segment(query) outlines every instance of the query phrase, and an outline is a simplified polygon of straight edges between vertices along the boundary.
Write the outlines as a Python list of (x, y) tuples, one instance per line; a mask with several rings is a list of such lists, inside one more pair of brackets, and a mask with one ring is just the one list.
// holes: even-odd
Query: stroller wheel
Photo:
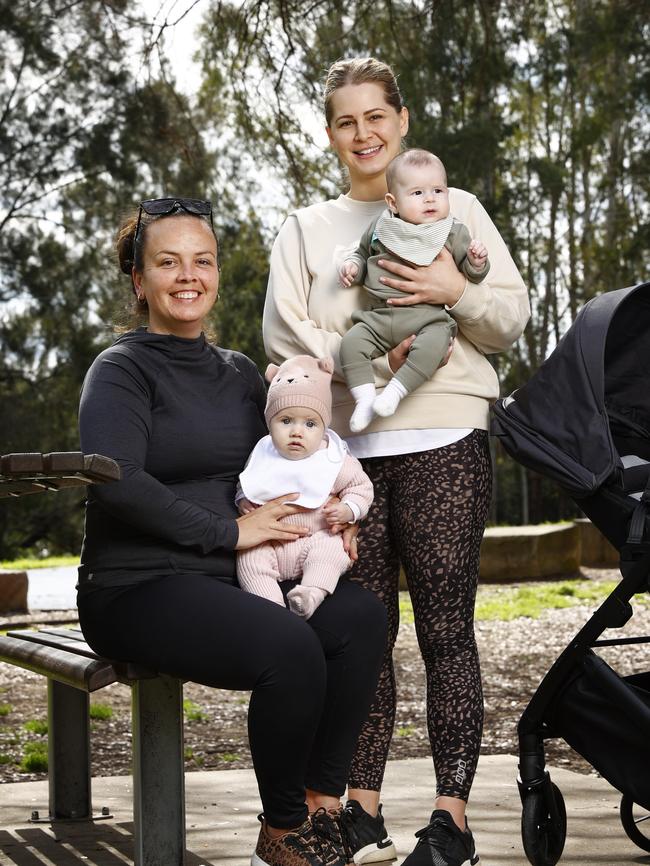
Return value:
[(638, 806), (630, 797), (623, 795), (620, 806), (620, 816), (622, 825), (629, 838), (639, 847), (645, 851), (650, 851), (650, 824), (644, 822), (650, 821), (650, 812), (642, 807)]
[[(566, 837), (566, 811), (563, 797), (558, 787), (553, 783), (549, 783), (545, 793), (544, 786), (527, 792), (523, 798), (521, 828), (524, 851), (532, 866), (555, 866), (562, 854)], [(548, 791), (553, 798), (553, 808), (549, 808), (546, 795)], [(556, 812), (555, 819), (551, 813)]]

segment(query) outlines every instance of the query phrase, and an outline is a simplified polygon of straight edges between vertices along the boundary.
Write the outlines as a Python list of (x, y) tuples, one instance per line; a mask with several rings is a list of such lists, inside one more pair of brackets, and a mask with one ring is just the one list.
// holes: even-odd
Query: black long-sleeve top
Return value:
[(266, 432), (263, 414), (266, 396), (264, 383), (253, 362), (244, 355), (209, 345), (203, 336), (193, 339), (154, 334), (141, 329), (125, 334), (98, 356), (86, 376), (82, 391), (79, 420), (82, 451), (110, 456), (120, 464), (122, 481), (89, 486), (81, 564), (81, 577), (103, 585), (125, 584), (160, 575), (199, 572), (235, 582), (235, 548), (238, 538), (234, 500), (237, 479), (253, 446)]

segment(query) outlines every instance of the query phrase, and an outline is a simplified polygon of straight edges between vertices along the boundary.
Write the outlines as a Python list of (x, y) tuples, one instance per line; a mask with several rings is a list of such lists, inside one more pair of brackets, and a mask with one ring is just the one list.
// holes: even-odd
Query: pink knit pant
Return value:
[(237, 566), (240, 579), (243, 583), (249, 580), (254, 582), (257, 577), (263, 576), (272, 577), (277, 581), (302, 578), (302, 584), (321, 587), (332, 593), (340, 576), (352, 563), (343, 548), (342, 535), (330, 535), (321, 508), (284, 517), (282, 522), (293, 523), (311, 528), (312, 534), (287, 543), (277, 543), (269, 542), (239, 553)]

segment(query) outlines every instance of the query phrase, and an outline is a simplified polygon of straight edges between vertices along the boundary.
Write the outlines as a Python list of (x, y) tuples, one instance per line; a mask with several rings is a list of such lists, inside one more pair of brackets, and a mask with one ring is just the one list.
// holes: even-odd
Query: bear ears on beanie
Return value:
[(334, 370), (334, 363), (331, 357), (325, 357), (317, 359), (310, 356), (302, 355), (289, 359), (279, 366), (274, 364), (268, 364), (265, 374), (265, 378), (268, 383), (272, 382), (279, 370), (282, 369), (284, 373), (304, 364), (307, 368), (313, 367), (315, 363), (316, 368), (326, 373), (332, 374)]

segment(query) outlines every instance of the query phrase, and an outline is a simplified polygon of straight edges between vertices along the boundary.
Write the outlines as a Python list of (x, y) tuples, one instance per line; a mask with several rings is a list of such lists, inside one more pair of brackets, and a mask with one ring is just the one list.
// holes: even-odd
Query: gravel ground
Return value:
[[(508, 622), (484, 621), (477, 623), (477, 636), (482, 660), (486, 714), (483, 745), (484, 754), (517, 754), (516, 726), (522, 712), (548, 668), (596, 607), (577, 606), (569, 608), (548, 610), (537, 620), (523, 617)], [(186, 708), (185, 741), (187, 770), (241, 768), (251, 766), (246, 734), (247, 693), (216, 690), (188, 683), (185, 688)], [(44, 773), (23, 772), (19, 765), (28, 743), (46, 742), (46, 735), (25, 729), (25, 722), (47, 719), (45, 679), (12, 666), (0, 664), (0, 714), (0, 756), (0, 782), (44, 778)], [(395, 656), (399, 694), (397, 720), (390, 758), (425, 757), (429, 751), (426, 728), (424, 675), (413, 624), (401, 625)], [(130, 715), (130, 691), (118, 684), (99, 691), (90, 702), (111, 707), (111, 718), (92, 721), (92, 775), (116, 775), (129, 773), (131, 752)], [(603, 649), (601, 655), (621, 674), (647, 669), (647, 645)], [(595, 771), (562, 741), (548, 741), (546, 751), (548, 764), (587, 773)], [(628, 634), (650, 634), (650, 605), (636, 604), (634, 616), (623, 631)], [(582, 575), (595, 580), (618, 579), (617, 570), (587, 570)]]

